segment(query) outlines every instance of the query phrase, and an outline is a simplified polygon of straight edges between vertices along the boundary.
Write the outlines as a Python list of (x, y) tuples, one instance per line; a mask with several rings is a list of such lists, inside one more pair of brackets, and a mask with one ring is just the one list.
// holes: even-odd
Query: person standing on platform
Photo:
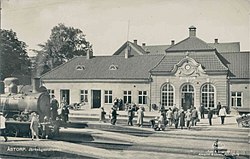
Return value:
[(205, 108), (202, 102), (200, 108), (201, 119), (204, 119)]
[(190, 129), (191, 123), (190, 124), (191, 118), (191, 113), (190, 109), (188, 109), (186, 115), (186, 123), (187, 129)]
[(134, 126), (133, 125), (134, 111), (130, 105), (128, 108), (128, 125)]
[(67, 127), (67, 123), (69, 118), (68, 116), (69, 114), (69, 110), (67, 106), (68, 105), (64, 105), (61, 111), (61, 116), (65, 125), (65, 129)]
[(220, 109), (219, 114), (219, 115), (221, 119), (221, 123), (223, 126), (225, 119), (226, 115), (227, 115), (225, 106), (224, 106)]
[(137, 112), (138, 116), (137, 121), (137, 123), (139, 127), (143, 127), (143, 121), (144, 115), (144, 111), (142, 107), (140, 107)]
[(59, 104), (57, 100), (54, 95), (52, 95), (51, 104), (51, 118), (53, 121), (56, 120), (57, 115), (58, 117), (58, 112)]
[(174, 108), (173, 115), (173, 119), (176, 130), (178, 128), (179, 120), (179, 112), (177, 111), (179, 111), (177, 107), (175, 110)]
[(101, 122), (105, 122), (105, 117), (106, 113), (104, 109), (104, 107), (100, 107), (99, 121)]
[(111, 110), (112, 108), (111, 113), (111, 124), (114, 125), (116, 124), (117, 118), (117, 114), (118, 116), (117, 112), (116, 107), (112, 107)]
[(1, 136), (3, 136), (5, 140), (6, 143), (8, 139), (6, 135), (6, 119), (4, 115), (3, 116), (3, 112), (0, 112), (0, 132)]
[(209, 125), (211, 126), (212, 125), (213, 111), (213, 109), (212, 111), (209, 107), (208, 110), (208, 115)]
[(180, 126), (182, 130), (184, 126), (185, 128), (185, 114), (183, 108), (180, 112)]
[(168, 108), (170, 109), (166, 112), (166, 116), (168, 121), (169, 126), (172, 126), (172, 121), (173, 113), (171, 108)]
[(217, 105), (217, 111), (216, 113), (219, 117), (219, 112), (221, 108), (221, 103), (219, 101)]
[(38, 128), (39, 126), (39, 122), (37, 114), (35, 113), (36, 112), (32, 113), (32, 115), (30, 127), (31, 131), (32, 139), (33, 141), (35, 136), (38, 141), (39, 137), (39, 132)]
[(192, 122), (192, 126), (196, 126), (198, 118), (198, 113), (196, 109), (196, 108), (195, 106), (191, 112)]

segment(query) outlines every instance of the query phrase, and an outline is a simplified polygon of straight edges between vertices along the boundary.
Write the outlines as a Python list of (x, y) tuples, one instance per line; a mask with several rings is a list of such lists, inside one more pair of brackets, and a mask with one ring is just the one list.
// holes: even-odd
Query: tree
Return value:
[[(81, 30), (80, 29), (76, 29), (72, 27), (67, 27), (63, 24), (57, 24), (59, 25), (52, 28), (50, 37), (45, 44), (40, 44), (39, 46), (43, 49), (37, 54), (39, 55), (37, 63), (40, 67), (45, 67), (41, 65), (43, 64), (49, 66), (51, 69), (63, 63), (76, 56), (85, 56), (89, 45), (89, 42), (86, 41), (85, 36)], [(41, 58), (45, 58), (42, 61)], [(43, 62), (39, 64), (40, 63), (38, 61)], [(40, 70), (40, 72), (45, 72)]]
[(18, 74), (26, 75), (30, 75), (30, 69), (31, 63), (26, 51), (27, 44), (26, 46), (25, 42), (19, 41), (16, 35), (16, 33), (11, 30), (5, 30), (1, 29), (0, 32), (0, 81), (4, 78), (9, 76), (13, 76), (13, 73), (18, 72)]

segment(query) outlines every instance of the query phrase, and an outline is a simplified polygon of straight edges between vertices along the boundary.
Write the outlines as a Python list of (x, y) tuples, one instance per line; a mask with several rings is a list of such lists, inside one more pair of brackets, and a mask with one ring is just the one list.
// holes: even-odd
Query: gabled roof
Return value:
[[(216, 54), (212, 52), (207, 52), (202, 54), (196, 53), (189, 53), (189, 57), (193, 58), (196, 62), (200, 63), (205, 72), (212, 72), (227, 71), (228, 69), (220, 60)], [(184, 58), (187, 56), (183, 54), (166, 54), (160, 63), (150, 71), (153, 72), (160, 72), (171, 73), (171, 72), (176, 64)]]
[(249, 80), (250, 76), (250, 57), (250, 52), (233, 52), (229, 53), (225, 53), (221, 54), (228, 62), (228, 66), (230, 71), (230, 75), (229, 73), (230, 78), (248, 78)]
[(165, 50), (169, 48), (171, 45), (150, 45), (146, 46), (142, 46), (142, 47), (145, 51), (146, 52), (152, 54), (166, 54)]
[(172, 46), (167, 49), (166, 48), (166, 52), (170, 52), (187, 51), (207, 51), (214, 50), (214, 48), (210, 46), (205, 42), (195, 36), (191, 36), (187, 38)]
[[(136, 80), (143, 79), (149, 79), (149, 70), (155, 66), (164, 56), (158, 55), (143, 55), (133, 56), (129, 58), (125, 59), (125, 56), (116, 56), (97, 56), (87, 59), (84, 56), (80, 57), (76, 57), (66, 63), (65, 63), (45, 74), (40, 78), (44, 79), (61, 80), (66, 79), (70, 80), (71, 79), (132, 79)], [(84, 70), (78, 70), (75, 68), (79, 65), (84, 65)], [(116, 70), (109, 69), (111, 65), (117, 66)]]
[(240, 43), (238, 42), (232, 42), (228, 43), (208, 43), (208, 45), (214, 48), (216, 48), (219, 53), (230, 52), (240, 52)]
[(141, 55), (146, 54), (146, 53), (142, 47), (136, 44), (129, 41), (125, 42), (113, 55), (124, 55), (125, 53), (126, 48), (130, 53), (130, 55)]

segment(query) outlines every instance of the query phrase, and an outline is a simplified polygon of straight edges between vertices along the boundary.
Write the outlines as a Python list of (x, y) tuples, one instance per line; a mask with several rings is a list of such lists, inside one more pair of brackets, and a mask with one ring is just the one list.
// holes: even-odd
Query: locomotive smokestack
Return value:
[(40, 78), (36, 77), (35, 76), (32, 80), (32, 83), (33, 91), (31, 92), (35, 93), (39, 92), (40, 82)]
[(17, 86), (19, 83), (19, 82), (18, 78), (12, 77), (8, 77), (10, 78), (5, 78), (4, 82), (5, 88), (5, 92), (8, 93), (17, 93)]

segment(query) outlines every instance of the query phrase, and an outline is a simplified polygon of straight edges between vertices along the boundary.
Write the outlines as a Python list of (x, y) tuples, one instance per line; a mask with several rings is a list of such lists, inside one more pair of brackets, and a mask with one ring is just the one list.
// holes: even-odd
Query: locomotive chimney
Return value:
[(35, 93), (39, 92), (40, 82), (40, 78), (36, 77), (35, 76), (32, 80), (32, 83), (33, 91), (31, 92)]
[(4, 83), (4, 84), (6, 87), (5, 88), (5, 92), (8, 93), (17, 93), (17, 86), (19, 83), (18, 78), (12, 77), (8, 77), (10, 78), (5, 78)]

